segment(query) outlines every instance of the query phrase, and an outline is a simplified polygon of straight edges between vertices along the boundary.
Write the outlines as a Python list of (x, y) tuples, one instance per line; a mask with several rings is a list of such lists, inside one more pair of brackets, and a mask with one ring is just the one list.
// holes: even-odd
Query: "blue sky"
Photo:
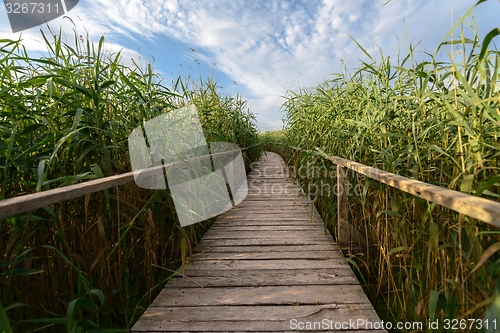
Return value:
[[(380, 46), (385, 56), (397, 57), (398, 49), (403, 56), (407, 54), (408, 44), (420, 42), (418, 49), (423, 58), (423, 52), (433, 53), (453, 25), (477, 0), (393, 0), (386, 4), (387, 0), (201, 0), (80, 0), (77, 6), (67, 14), (76, 25), (77, 32), (82, 35), (88, 34), (94, 42), (104, 35), (109, 52), (122, 51), (124, 63), (131, 63), (131, 57), (144, 64), (149, 61), (167, 84), (179, 75), (198, 77), (213, 76), (226, 94), (240, 93), (247, 101), (251, 111), (257, 115), (258, 127), (262, 131), (280, 128), (282, 115), (279, 110), (284, 101), (282, 97), (289, 90), (296, 90), (300, 87), (311, 87), (323, 81), (329, 74), (343, 71), (344, 64), (349, 68), (357, 68), (360, 59), (367, 59), (349, 36), (355, 39), (372, 54), (377, 55), (379, 51), (374, 45)], [(500, 26), (500, 1), (490, 0), (473, 10), (481, 39), (492, 29)], [(41, 55), (45, 49), (41, 41), (40, 26), (21, 32), (27, 49)], [(17, 39), (20, 34), (11, 32), (5, 8), (0, 6), (0, 38)], [(59, 18), (48, 23), (57, 32), (61, 26), (69, 41), (73, 41), (73, 24), (67, 19)]]

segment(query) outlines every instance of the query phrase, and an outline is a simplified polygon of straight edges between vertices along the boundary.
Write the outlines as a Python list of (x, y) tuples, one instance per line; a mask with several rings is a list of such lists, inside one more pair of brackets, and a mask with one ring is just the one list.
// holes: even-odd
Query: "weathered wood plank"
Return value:
[(347, 309), (365, 310), (371, 307), (365, 303), (360, 304), (332, 304), (313, 306), (302, 305), (280, 306), (264, 306), (260, 307), (244, 306), (240, 307), (226, 306), (222, 306), (192, 307), (188, 308), (184, 307), (160, 307), (152, 306), (145, 314), (147, 320), (161, 320), (162, 313), (162, 309), (166, 309), (176, 315), (163, 320), (166, 322), (185, 321), (195, 321), (199, 319), (203, 321), (216, 320), (224, 320), (229, 317), (236, 321), (252, 319), (256, 321), (261, 320), (269, 321), (278, 319), (287, 320), (300, 317), (304, 318), (313, 316), (325, 310), (336, 310), (338, 316)]
[[(236, 276), (241, 276), (245, 274), (252, 275), (264, 276), (283, 277), (297, 275), (302, 275), (306, 276), (310, 275), (315, 276), (314, 274), (318, 274), (322, 276), (322, 278), (330, 277), (331, 275), (348, 276), (350, 273), (355, 279), (354, 275), (348, 266), (332, 268), (318, 268), (313, 271), (309, 269), (272, 269), (266, 270), (252, 269), (238, 270), (236, 269), (220, 271), (209, 269), (200, 268), (194, 269), (191, 265), (183, 270), (179, 268), (178, 273), (175, 277), (189, 278), (195, 276), (203, 277), (204, 276), (210, 276), (222, 278)], [(283, 285), (283, 281), (275, 281), (276, 285)]]
[[(306, 306), (266, 306), (254, 307), (244, 306), (170, 307), (150, 307), (144, 315), (145, 319), (142, 326), (137, 327), (137, 331), (145, 331), (153, 329), (167, 331), (180, 331), (188, 329), (194, 331), (206, 332), (215, 330), (221, 322), (225, 322), (224, 330), (236, 332), (255, 331), (278, 331), (297, 330), (300, 324), (306, 331), (306, 324), (311, 326), (307, 331), (310, 331), (316, 327), (324, 332), (337, 330), (344, 324), (345, 328), (365, 329), (369, 323), (381, 323), (376, 315), (370, 314), (366, 315), (366, 310), (370, 310), (370, 305), (362, 304), (355, 304), (343, 305), (330, 304), (328, 305)], [(170, 313), (169, 318), (165, 318), (164, 312)], [(353, 320), (353, 316), (358, 318)], [(353, 330), (348, 332), (357, 332)]]
[[(254, 200), (252, 201), (244, 201), (237, 206), (239, 208), (243, 207), (256, 208), (264, 208), (276, 206), (276, 203), (274, 203), (270, 200)], [(280, 207), (296, 207), (307, 208), (311, 209), (312, 202), (300, 202), (288, 200), (290, 201), (280, 202)]]
[(205, 241), (193, 250), (194, 253), (202, 253), (209, 252), (216, 253), (220, 252), (227, 253), (250, 253), (257, 252), (255, 253), (266, 252), (286, 252), (293, 251), (295, 252), (300, 251), (304, 252), (321, 251), (323, 254), (327, 251), (331, 250), (332, 244), (295, 245), (279, 246), (281, 245), (255, 246), (218, 246), (217, 244), (214, 246), (207, 246)]
[(319, 222), (322, 221), (319, 215), (313, 212), (309, 209), (294, 213), (290, 213), (283, 210), (279, 211), (263, 212), (255, 213), (259, 210), (257, 209), (252, 210), (252, 215), (245, 214), (242, 212), (232, 212), (231, 214), (223, 215), (221, 220), (231, 220), (256, 221), (260, 221), (264, 220), (271, 221), (275, 220), (279, 221), (283, 220), (288, 221), (300, 220), (298, 221), (311, 220), (311, 218)]
[(185, 277), (180, 274), (170, 280), (168, 284), (169, 288), (208, 287), (237, 287), (260, 286), (321, 285), (355, 284), (359, 284), (349, 267), (344, 268), (326, 269), (314, 269), (316, 270), (303, 269), (285, 270), (287, 269), (275, 270), (238, 270), (224, 271), (193, 269), (189, 269)]
[(246, 224), (238, 226), (231, 226), (230, 224), (222, 225), (216, 224), (212, 225), (210, 230), (214, 230), (223, 232), (226, 231), (306, 231), (311, 230), (316, 231), (318, 230), (318, 226), (311, 225), (311, 226), (302, 223), (295, 226), (285, 225), (266, 225), (268, 224), (262, 225), (246, 225)]
[(249, 209), (261, 210), (265, 210), (265, 213), (271, 214), (276, 213), (282, 213), (283, 211), (296, 213), (297, 212), (311, 212), (311, 206), (287, 205), (278, 207), (274, 205), (251, 205), (249, 206), (238, 206), (232, 209), (232, 213), (238, 213), (242, 211), (246, 212), (248, 208)]
[(195, 257), (189, 267), (191, 269), (200, 269), (229, 270), (236, 269), (234, 270), (255, 269), (261, 270), (276, 269), (311, 269), (328, 268), (332, 269), (334, 268), (349, 267), (345, 259), (332, 259), (316, 260), (298, 259), (294, 260), (288, 259), (277, 260), (277, 259), (262, 260), (258, 259), (252, 260), (231, 260), (227, 261), (215, 260), (196, 260)]
[(306, 286), (273, 286), (251, 287), (239, 288), (241, 287), (211, 288), (171, 288), (167, 287), (163, 289), (151, 305), (159, 307), (166, 306), (194, 306), (243, 305), (301, 305), (338, 304), (363, 303), (370, 304), (360, 285), (308, 285)]
[(199, 245), (208, 246), (215, 246), (213, 245), (222, 246), (252, 246), (291, 245), (308, 245), (323, 244), (328, 245), (328, 244), (332, 245), (337, 244), (331, 239), (323, 238), (325, 239), (317, 238), (304, 237), (302, 238), (289, 238), (285, 239), (269, 238), (247, 239), (211, 239), (203, 240)]
[(266, 220), (262, 218), (261, 219), (257, 219), (254, 217), (243, 218), (239, 217), (224, 217), (217, 220), (214, 224), (214, 226), (223, 224), (240, 225), (286, 225), (284, 226), (302, 225), (300, 226), (314, 224), (322, 227), (323, 225), (322, 221), (317, 217), (313, 216), (312, 220), (310, 215), (305, 216), (301, 214), (302, 216), (291, 217), (280, 219), (279, 220), (279, 216), (275, 216)]
[(324, 224), (315, 220), (305, 219), (303, 220), (289, 220), (288, 222), (276, 220), (272, 221), (264, 221), (260, 220), (256, 221), (252, 220), (232, 220), (218, 221), (211, 226), (217, 228), (240, 228), (269, 227), (269, 228), (276, 227), (287, 227), (291, 228), (295, 227), (314, 228), (324, 228)]
[[(289, 238), (298, 237), (303, 237), (304, 233), (303, 231), (281, 231), (277, 230), (247, 231), (232, 231), (210, 230), (205, 234), (204, 239), (237, 239), (242, 238), (246, 239), (250, 237), (255, 238), (278, 238), (291, 237)], [(317, 238), (324, 239), (325, 233), (323, 230), (309, 230), (306, 235), (311, 238)]]
[(272, 252), (260, 252), (240, 253), (242, 252), (232, 253), (213, 252), (196, 253), (193, 257), (192, 261), (207, 260), (249, 260), (290, 259), (296, 260), (297, 259), (319, 260), (332, 259), (338, 259), (342, 260), (343, 256), (337, 252), (329, 251), (325, 254), (323, 251), (310, 251), (306, 252), (302, 251), (298, 251), (290, 252), (292, 251)]
[[(248, 193), (253, 195), (272, 194), (279, 196), (297, 197), (297, 196), (304, 192), (302, 189), (286, 183), (250, 183), (248, 189)], [(261, 199), (256, 201), (262, 201), (262, 197)], [(304, 199), (308, 200), (307, 198), (303, 198)], [(303, 200), (301, 198), (299, 201)]]
[[(267, 331), (261, 330), (253, 330), (252, 327), (244, 326), (248, 328), (238, 327), (234, 330), (228, 329), (222, 330), (215, 328), (215, 330), (211, 328), (206, 328), (209, 330), (207, 332), (224, 332), (226, 333), (231, 332), (248, 333), (246, 332), (259, 333), (275, 332), (286, 333), (293, 333), (302, 332), (299, 330), (277, 330), (273, 328), (269, 327)], [(388, 332), (385, 330), (342, 330), (337, 332), (362, 333), (386, 333)], [(148, 330), (134, 331), (130, 331), (133, 332), (149, 333), (166, 332), (172, 332), (172, 331), (167, 328), (160, 329), (154, 328), (154, 330), (146, 329)], [(173, 330), (173, 332), (182, 333), (197, 332), (204, 332), (202, 329), (198, 330), (189, 330), (183, 329), (181, 330)], [(316, 330), (307, 330), (308, 333), (324, 333), (329, 331), (322, 330), (320, 331)]]

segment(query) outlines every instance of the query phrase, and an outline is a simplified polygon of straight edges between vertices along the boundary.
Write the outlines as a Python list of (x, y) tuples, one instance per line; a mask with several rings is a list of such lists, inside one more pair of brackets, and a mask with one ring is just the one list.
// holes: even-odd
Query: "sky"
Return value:
[[(132, 64), (131, 58), (141, 64), (151, 63), (166, 85), (180, 75), (196, 78), (213, 78), (227, 95), (239, 94), (247, 101), (250, 111), (256, 115), (259, 130), (263, 131), (281, 129), (283, 114), (280, 110), (288, 91), (313, 87), (329, 78), (331, 74), (354, 69), (368, 59), (352, 39), (355, 40), (374, 56), (378, 56), (380, 47), (384, 55), (396, 60), (399, 53), (403, 57), (407, 54), (409, 45), (417, 45), (417, 56), (425, 57), (425, 52), (433, 53), (440, 42), (446, 38), (451, 28), (478, 0), (354, 0), (103, 0), (81, 0), (67, 15), (48, 22), (53, 31), (62, 31), (70, 42), (74, 39), (74, 30), (96, 42), (104, 35), (106, 48), (111, 52), (121, 51), (125, 64)], [(0, 39), (17, 39), (21, 35), (27, 50), (41, 57), (45, 49), (39, 30), (48, 28), (39, 26), (17, 33), (12, 33), (5, 7), (0, 5)], [(500, 1), (489, 0), (472, 10), (481, 40), (492, 29), (500, 26)], [(500, 45), (500, 36), (493, 41)], [(440, 57), (448, 58), (445, 51)], [(466, 25), (466, 32), (471, 33)]]

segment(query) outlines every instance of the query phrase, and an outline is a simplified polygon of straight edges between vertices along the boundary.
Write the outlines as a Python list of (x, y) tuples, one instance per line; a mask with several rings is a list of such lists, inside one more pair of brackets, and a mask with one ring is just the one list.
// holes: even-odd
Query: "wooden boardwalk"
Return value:
[(287, 332), (300, 331), (317, 332), (338, 331), (361, 332), (371, 328), (370, 332), (387, 332), (374, 329), (380, 327), (380, 320), (332, 237), (325, 233), (322, 220), (307, 198), (298, 195), (298, 190), (283, 171), (285, 167), (284, 161), (276, 154), (268, 152), (260, 158), (259, 167), (248, 175), (249, 195), (239, 206), (221, 215), (202, 239), (185, 274), (172, 278), (130, 332)]

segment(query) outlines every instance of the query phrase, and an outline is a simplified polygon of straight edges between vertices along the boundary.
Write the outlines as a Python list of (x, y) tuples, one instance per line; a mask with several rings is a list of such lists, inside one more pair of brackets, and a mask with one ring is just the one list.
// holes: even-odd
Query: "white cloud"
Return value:
[[(180, 1), (176, 0), (119, 0), (112, 2), (105, 0), (82, 1), (69, 15), (74, 18), (78, 15), (82, 25), (87, 28), (92, 36), (109, 35), (117, 45), (122, 35), (137, 40), (143, 39), (155, 43), (165, 35), (186, 43), (197, 49), (197, 56), (203, 55), (211, 62), (217, 63), (217, 69), (225, 73), (235, 80), (254, 112), (258, 113), (259, 125), (262, 129), (279, 124), (282, 115), (277, 111), (283, 102), (282, 97), (288, 89), (297, 89), (297, 82), (306, 87), (316, 85), (331, 73), (343, 71), (344, 65), (357, 68), (359, 59), (367, 59), (352, 40), (350, 36), (358, 42), (372, 55), (377, 57), (379, 52), (374, 43), (381, 47), (385, 55), (395, 59), (400, 43), (403, 55), (408, 51), (405, 30), (410, 43), (422, 42), (420, 49), (432, 52), (450, 29), (453, 9), (455, 21), (476, 1), (433, 0), (429, 1), (409, 0), (393, 0), (385, 6), (386, 0), (339, 0), (265, 1), (221, 0), (208, 3), (203, 0)], [(490, 1), (487, 5), (499, 10), (498, 2)], [(490, 22), (494, 18), (489, 10)]]
[[(137, 62), (141, 59), (141, 55), (136, 51), (125, 47), (119, 43), (113, 42), (113, 36), (123, 36), (129, 34), (127, 28), (119, 25), (112, 27), (106, 24), (100, 24), (99, 16), (90, 16), (86, 10), (80, 6), (76, 6), (69, 14), (58, 18), (48, 23), (48, 26), (38, 26), (18, 33), (12, 33), (8, 23), (8, 19), (0, 23), (0, 38), (15, 40), (21, 38), (24, 46), (31, 56), (46, 56), (48, 53), (48, 48), (42, 37), (41, 30), (51, 43), (53, 38), (51, 33), (48, 28), (49, 27), (55, 35), (62, 31), (61, 41), (75, 48), (75, 36), (79, 41), (83, 40), (86, 41), (87, 37), (97, 51), (97, 44), (101, 36), (105, 36), (106, 40), (104, 46), (104, 51), (110, 55), (116, 54), (120, 52), (124, 64), (128, 66), (133, 66), (132, 58)], [(0, 11), (0, 19), (6, 13), (3, 7)], [(85, 47), (85, 45), (80, 45), (80, 47)]]

